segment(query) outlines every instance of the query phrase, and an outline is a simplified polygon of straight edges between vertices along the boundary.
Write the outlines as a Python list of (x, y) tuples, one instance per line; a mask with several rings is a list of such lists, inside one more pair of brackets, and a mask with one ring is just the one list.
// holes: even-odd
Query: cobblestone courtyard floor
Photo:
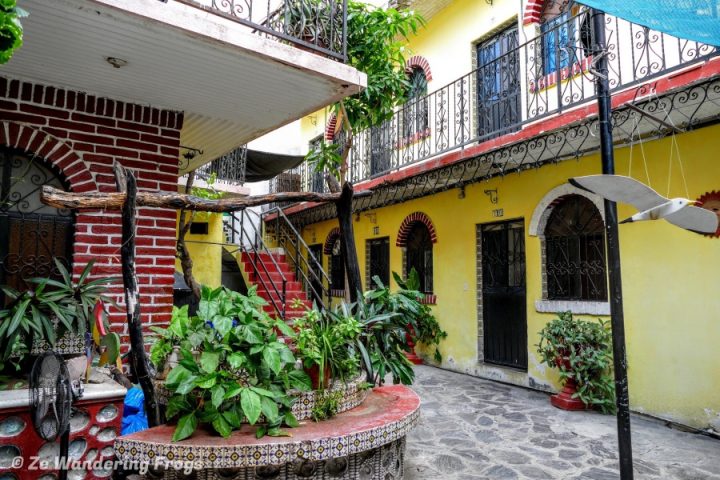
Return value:
[[(589, 412), (565, 412), (552, 407), (546, 394), (483, 380), (421, 365), (417, 370), (417, 381), (413, 387), (422, 398), (421, 417), (418, 427), (407, 437), (405, 480), (452, 480), (477, 479), (500, 480), (522, 479), (618, 480), (615, 417)], [(720, 441), (705, 436), (682, 432), (668, 428), (656, 421), (632, 416), (632, 439), (636, 479), (720, 480)]]

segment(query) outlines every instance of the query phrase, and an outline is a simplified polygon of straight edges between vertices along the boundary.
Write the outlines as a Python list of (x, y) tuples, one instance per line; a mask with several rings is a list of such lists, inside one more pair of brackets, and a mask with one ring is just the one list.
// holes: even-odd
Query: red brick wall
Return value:
[[(112, 163), (116, 160), (136, 173), (139, 189), (177, 191), (179, 141), (183, 120), (183, 113), (132, 104), (69, 90), (0, 77), (0, 144), (22, 149), (43, 158), (67, 180), (73, 192), (115, 191)], [(169, 321), (172, 303), (172, 289), (174, 268), (176, 211), (167, 209), (141, 208), (138, 215), (137, 248), (137, 271), (140, 285), (143, 325), (159, 324)], [(85, 210), (76, 215), (74, 254), (74, 270), (77, 275), (91, 258), (96, 260), (95, 276), (121, 276), (119, 251), (121, 230), (119, 211)], [(111, 321), (118, 333), (126, 334), (124, 308), (111, 313)], [(111, 290), (119, 303), (124, 304), (122, 288), (120, 284)]]

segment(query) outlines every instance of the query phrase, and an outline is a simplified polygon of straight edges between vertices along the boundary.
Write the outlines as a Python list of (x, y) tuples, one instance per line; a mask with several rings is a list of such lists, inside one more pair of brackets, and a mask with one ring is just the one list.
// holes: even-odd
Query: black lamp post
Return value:
[[(611, 319), (616, 399), (620, 473), (621, 480), (633, 480), (633, 470), (626, 355), (622, 287), (617, 212), (616, 203), (606, 199), (604, 202), (609, 276), (609, 295)], [(615, 174), (612, 127), (611, 122), (611, 99), (609, 85), (607, 51), (605, 32), (605, 13), (595, 9), (592, 13), (593, 22), (595, 66), (596, 74), (596, 92), (598, 100), (598, 114), (601, 149), (602, 174)]]

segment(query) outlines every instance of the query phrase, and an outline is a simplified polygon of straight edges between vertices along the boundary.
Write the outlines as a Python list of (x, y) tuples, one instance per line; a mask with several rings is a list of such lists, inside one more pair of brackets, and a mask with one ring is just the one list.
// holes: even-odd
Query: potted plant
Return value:
[(293, 336), (294, 332), (284, 322), (272, 319), (263, 309), (265, 301), (256, 294), (255, 287), (249, 289), (247, 297), (222, 287), (214, 290), (203, 286), (197, 316), (187, 316), (187, 310), (175, 309), (171, 323), (167, 329), (153, 329), (158, 335), (151, 350), (151, 359), (159, 369), (167, 362), (175, 349), (179, 350), (178, 364), (169, 370), (164, 386), (170, 393), (166, 413), (167, 419), (177, 419), (173, 442), (189, 437), (201, 425), (205, 425), (227, 438), (233, 430), (240, 429), (243, 423), (260, 424), (256, 431), (257, 437), (285, 435), (280, 426), (295, 427), (299, 424), (291, 412), (295, 392), (309, 390), (311, 382), (304, 372), (295, 368), (296, 359), (292, 352), (277, 334), (278, 329), (284, 335)]
[(306, 311), (305, 315), (295, 320), (293, 326), (297, 332), (294, 340), (296, 351), (312, 380), (314, 389), (323, 390), (328, 386), (331, 379), (336, 379), (344, 381), (358, 373), (360, 363), (354, 347), (355, 343), (361, 332), (361, 323), (353, 316), (351, 307), (343, 303), (332, 311), (313, 308)]
[[(55, 259), (56, 268), (60, 276), (59, 280), (48, 278), (32, 278), (24, 280), (31, 287), (21, 291), (8, 286), (0, 287), (4, 293), (6, 306), (0, 312), (0, 358), (2, 369), (19, 371), (24, 361), (31, 355), (35, 355), (51, 349), (63, 354), (83, 354), (85, 350), (85, 334), (91, 327), (97, 341), (107, 346), (119, 343), (119, 339), (106, 328), (107, 321), (100, 323), (103, 319), (95, 315), (96, 306), (100, 303), (115, 303), (105, 295), (106, 284), (112, 282), (114, 278), (89, 279), (94, 263), (89, 261), (75, 283), (69, 272), (59, 260)], [(112, 341), (101, 340), (100, 331)]]
[(321, 48), (327, 48), (331, 46), (332, 40), (329, 35), (333, 34), (338, 35), (342, 27), (342, 13), (341, 4), (331, 0), (287, 0), (282, 11), (285, 34)]
[(591, 408), (597, 408), (606, 413), (613, 412), (615, 394), (611, 371), (612, 364), (611, 335), (607, 322), (599, 319), (595, 322), (574, 319), (570, 311), (558, 313), (558, 317), (547, 323), (540, 333), (540, 341), (537, 346), (537, 351), (543, 363), (559, 370), (561, 380), (565, 386), (561, 392), (551, 397), (551, 403), (556, 407), (568, 410), (577, 410)]

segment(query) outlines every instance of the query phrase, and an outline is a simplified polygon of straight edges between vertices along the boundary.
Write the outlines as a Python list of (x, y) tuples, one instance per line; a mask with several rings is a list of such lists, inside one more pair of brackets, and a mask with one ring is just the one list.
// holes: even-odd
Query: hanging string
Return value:
[(638, 143), (641, 151), (641, 156), (643, 161), (644, 169), (648, 186), (652, 188), (649, 174), (649, 170), (645, 153), (644, 149), (644, 145), (642, 137), (639, 131), (639, 117), (635, 116), (634, 119), (634, 125), (631, 131), (630, 140), (630, 147), (629, 170), (628, 176), (632, 177), (633, 149), (634, 143), (633, 139), (634, 137), (634, 133), (637, 132)]
[(670, 192), (672, 173), (673, 155), (676, 155), (686, 197), (689, 198), (690, 196), (684, 169), (684, 165), (681, 156), (679, 145), (677, 141), (676, 134), (677, 129), (671, 117), (665, 107), (665, 103), (658, 102), (665, 116), (666, 121), (671, 125), (673, 129), (671, 135), (670, 156), (668, 172), (668, 188), (667, 197), (670, 198)]

